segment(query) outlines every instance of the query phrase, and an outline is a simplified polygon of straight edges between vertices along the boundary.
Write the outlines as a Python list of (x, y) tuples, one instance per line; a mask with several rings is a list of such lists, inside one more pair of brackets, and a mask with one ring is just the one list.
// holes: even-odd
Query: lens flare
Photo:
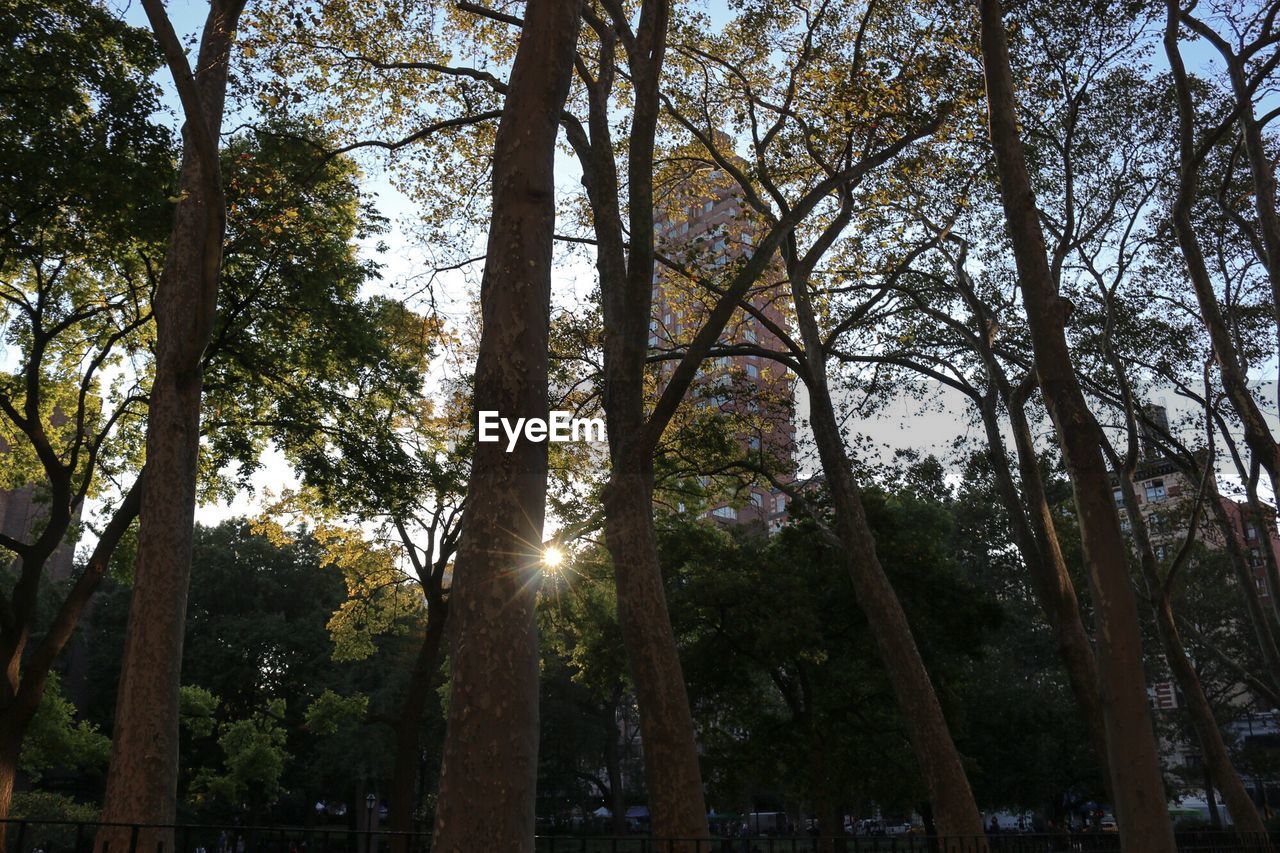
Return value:
[(565, 556), (563, 551), (558, 546), (549, 546), (543, 551), (542, 560), (545, 567), (552, 570), (558, 569), (563, 563)]

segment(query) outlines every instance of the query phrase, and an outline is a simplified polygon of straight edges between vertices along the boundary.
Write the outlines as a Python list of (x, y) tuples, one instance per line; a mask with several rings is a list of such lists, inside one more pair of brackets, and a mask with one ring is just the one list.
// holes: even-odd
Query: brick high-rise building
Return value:
[[(688, 273), (715, 283), (726, 283), (735, 265), (749, 255), (762, 229), (744, 210), (734, 181), (718, 170), (701, 167), (672, 181), (655, 212), (659, 263), (655, 264), (653, 306), (649, 342), (651, 352), (680, 351), (700, 328), (716, 297), (703, 283), (691, 281)], [(753, 311), (738, 308), (718, 342), (723, 347), (737, 348), (739, 352), (719, 355), (704, 364), (690, 394), (695, 410), (710, 410), (726, 417), (732, 438), (746, 454), (768, 468), (780, 484), (790, 482), (794, 466), (794, 378), (779, 362), (750, 350), (782, 350), (781, 342), (774, 330), (788, 329), (789, 292), (779, 264), (773, 264), (746, 297)], [(787, 497), (760, 477), (733, 503), (718, 503), (709, 510), (710, 517), (726, 522), (759, 523), (773, 530), (786, 518)], [(673, 368), (674, 362), (665, 362), (658, 375), (662, 382)]]

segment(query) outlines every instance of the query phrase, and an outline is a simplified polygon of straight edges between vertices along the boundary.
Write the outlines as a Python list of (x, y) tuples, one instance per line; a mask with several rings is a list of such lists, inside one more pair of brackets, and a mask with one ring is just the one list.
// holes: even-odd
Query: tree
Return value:
[[(906, 810), (931, 797), (924, 768), (913, 761), (911, 709), (900, 706), (888, 663), (879, 655), (874, 634), (880, 627), (858, 604), (855, 584), (829, 571), (842, 546), (824, 533), (835, 513), (825, 495), (812, 494), (817, 520), (801, 516), (766, 542), (749, 529), (733, 535), (706, 524), (663, 520), (662, 545), (673, 617), (689, 662), (694, 710), (720, 799), (745, 806), (754, 791), (780, 790), (792, 805), (801, 803), (819, 819), (822, 836), (843, 835), (842, 815), (852, 806), (872, 801), (885, 811)], [(863, 491), (864, 510), (922, 651), (948, 705), (986, 633), (998, 620), (997, 610), (958, 569), (951, 514), (922, 485), (931, 478), (923, 476), (917, 486), (901, 482)]]
[[(290, 530), (287, 536), (260, 523), (237, 518), (212, 527), (196, 526), (193, 541), (192, 587), (185, 630), (181, 716), (183, 736), (179, 765), (179, 803), (184, 822), (298, 823), (315, 819), (312, 807), (317, 800), (353, 800), (357, 782), (379, 790), (392, 762), (393, 742), (379, 718), (395, 713), (407, 674), (403, 663), (416, 651), (412, 633), (418, 614), (417, 599), (390, 601), (376, 619), (347, 612), (341, 627), (332, 626), (348, 602), (353, 569), (333, 562), (336, 545), (321, 531)], [(130, 598), (127, 574), (105, 588), (95, 610), (87, 716), (109, 727)], [(367, 656), (355, 659), (345, 652), (366, 641), (373, 647)], [(385, 556), (361, 541), (363, 549), (372, 564)]]
[[(970, 772), (978, 802), (986, 809), (1037, 811), (1061, 825), (1069, 807), (1109, 799), (1100, 765), (1106, 754), (1091, 739), (1088, 722), (1074, 698), (1076, 684), (1061, 653), (1057, 631), (1045, 617), (1038, 588), (1021, 555), (1008, 549), (1012, 512), (1004, 497), (996, 460), (985, 448), (974, 451), (964, 464), (952, 511), (957, 527), (957, 558), (967, 578), (1000, 604), (1002, 619), (989, 637), (985, 653), (959, 688), (966, 724), (959, 736), (959, 744), (976, 765)], [(1043, 463), (1041, 472), (1050, 513), (1060, 531), (1061, 556), (1072, 583), (1079, 583), (1080, 563), (1076, 532), (1063, 505), (1070, 497), (1070, 487), (1052, 466)]]
[[(185, 118), (183, 156), (175, 219), (154, 302), (157, 325), (155, 371), (148, 402), (147, 463), (154, 476), (143, 481), (133, 604), (125, 652), (103, 815), (104, 822), (170, 824), (176, 819), (179, 695), (183, 635), (196, 490), (203, 355), (213, 328), (226, 222), (225, 199), (219, 160), (219, 141), (233, 38), (244, 0), (214, 0), (205, 24), (195, 74), (159, 0), (143, 4), (178, 89)], [(172, 835), (161, 830), (154, 839), (148, 832), (143, 843), (165, 840), (172, 846)], [(107, 843), (110, 831), (99, 834), (98, 844)], [(123, 836), (115, 835), (115, 846), (120, 846)]]
[(1029, 179), (1017, 123), (1017, 112), (1001, 5), (997, 0), (979, 1), (980, 32), (989, 111), (991, 139), (998, 170), (1007, 228), (1010, 234), (1035, 357), (1038, 382), (1055, 425), (1071, 479), (1099, 629), (1097, 651), (1109, 761), (1118, 822), (1124, 844), (1135, 850), (1172, 851), (1175, 846), (1160, 774), (1157, 751), (1144, 685), (1138, 617), (1106, 467), (1100, 449), (1100, 434), (1082, 394), (1063, 329), (1071, 304), (1058, 296), (1045, 255), (1045, 243)]
[[(138, 510), (139, 486), (127, 480), (135, 472), (140, 415), (146, 394), (130, 368), (141, 359), (149, 337), (151, 287), (172, 163), (170, 135), (152, 120), (158, 92), (148, 78), (160, 59), (146, 32), (122, 24), (96, 4), (72, 0), (50, 4), (17, 2), (0, 9), (0, 38), (7, 46), (0, 69), (0, 152), (7, 170), (0, 188), (0, 330), (12, 360), (0, 376), (0, 490), (25, 490), (39, 508), (28, 532), (0, 538), (12, 584), (0, 601), (0, 654), (6, 675), (0, 687), (0, 818), (7, 815), (23, 735), (41, 703), (50, 668), (70, 637), (110, 557)], [(48, 568), (78, 538), (86, 499), (104, 499), (97, 541), (48, 618), (40, 616), (38, 594)]]
[[(1280, 223), (1277, 219), (1274, 170), (1264, 166), (1262, 127), (1267, 122), (1257, 119), (1253, 99), (1279, 63), (1275, 51), (1265, 50), (1280, 38), (1274, 27), (1277, 8), (1272, 2), (1252, 20), (1240, 20), (1238, 32), (1243, 43), (1234, 49), (1202, 21), (1195, 18), (1175, 0), (1168, 0), (1163, 43), (1170, 67), (1177, 112), (1177, 183), (1171, 215), (1174, 230), (1219, 369), (1223, 386), (1243, 427), (1246, 444), (1270, 478), (1273, 493), (1280, 479), (1280, 445), (1272, 435), (1253, 392), (1248, 386), (1246, 354), (1238, 347), (1217, 296), (1202, 244), (1192, 217), (1204, 161), (1238, 121), (1248, 150), (1258, 218), (1256, 226), (1246, 226), (1246, 238), (1255, 248), (1269, 278), (1273, 313), (1280, 336), (1280, 263)], [(1213, 115), (1205, 127), (1199, 128), (1191, 82), (1178, 45), (1182, 23), (1210, 39), (1227, 61), (1234, 102), (1225, 115)]]
[(630, 744), (623, 743), (618, 721), (633, 701), (627, 674), (627, 657), (618, 620), (616, 593), (607, 552), (597, 545), (581, 550), (547, 578), (541, 591), (540, 618), (544, 643), (544, 696), (552, 702), (542, 726), (544, 747), (540, 749), (540, 791), (550, 787), (566, 790), (588, 786), (610, 811), (611, 834), (627, 834), (626, 805), (643, 794), (641, 786), (631, 787), (624, 768), (624, 752)]
[[(774, 330), (785, 351), (776, 355), (795, 371), (809, 391), (811, 422), (825, 480), (836, 509), (830, 534), (841, 542), (844, 566), (851, 576), (912, 735), (913, 749), (924, 774), (940, 834), (958, 837), (982, 836), (982, 825), (962, 764), (904, 613), (875, 550), (830, 391), (828, 360), (840, 327), (820, 329), (825, 307), (816, 295), (815, 270), (857, 214), (875, 205), (895, 179), (914, 170), (911, 148), (937, 131), (954, 106), (938, 93), (930, 75), (939, 73), (946, 60), (934, 53), (926, 26), (916, 31), (905, 17), (870, 6), (843, 14), (824, 6), (805, 18), (797, 36), (802, 43), (784, 76), (773, 72), (750, 43), (737, 48), (728, 43), (684, 47), (707, 87), (670, 98), (667, 106), (679, 124), (695, 137), (713, 166), (729, 176), (752, 216), (777, 229), (780, 220), (792, 219), (777, 247), (795, 309), (798, 340), (785, 329)], [(735, 130), (751, 136), (753, 161), (739, 162), (730, 148), (732, 138), (715, 126), (726, 119), (724, 106), (711, 113), (709, 103), (736, 105)], [(878, 57), (906, 51), (902, 72), (890, 78), (887, 68), (897, 67)], [(830, 104), (815, 97), (811, 85), (831, 89), (834, 79), (838, 96)], [(854, 39), (831, 39), (837, 33)]]
[[(535, 606), (547, 478), (547, 444), (523, 440), (508, 454), (498, 443), (476, 444), (450, 597), (451, 686), (433, 845), (439, 851), (532, 850), (537, 762), (537, 651)], [(494, 147), (493, 202), (481, 296), (483, 326), (474, 379), (475, 410), (497, 411), (505, 417), (548, 417), (547, 361), (554, 217), (554, 152), (560, 114), (568, 93), (580, 14), (580, 4), (571, 0), (534, 0), (528, 4)]]

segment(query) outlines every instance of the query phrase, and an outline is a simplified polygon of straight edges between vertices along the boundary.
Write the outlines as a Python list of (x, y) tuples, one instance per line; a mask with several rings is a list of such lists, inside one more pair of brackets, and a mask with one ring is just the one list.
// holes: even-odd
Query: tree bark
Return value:
[(655, 837), (697, 839), (709, 836), (695, 733), (679, 657), (667, 609), (657, 551), (652, 502), (654, 483), (651, 431), (660, 433), (665, 424), (645, 420), (645, 374), (655, 258), (653, 174), (654, 142), (659, 112), (659, 88), (665, 53), (669, 6), (668, 0), (644, 0), (633, 34), (624, 8), (608, 6), (614, 28), (624, 33), (635, 99), (627, 159), (629, 250), (624, 249), (621, 208), (604, 91), (592, 91), (590, 143), (576, 145), (582, 153), (600, 248), (598, 254), (605, 328), (603, 401), (608, 427), (612, 471), (602, 497), (605, 516), (605, 540), (614, 568), (620, 622), (639, 711), (652, 831)]
[[(0, 723), (0, 814), (7, 818), (10, 812), (21, 747), (26, 730), (39, 704), (39, 695), (35, 695), (34, 705), (29, 696), (21, 697), (21, 701), (11, 703)], [(8, 824), (0, 821), (0, 849), (6, 849)]]
[[(218, 147), (232, 42), (244, 0), (213, 0), (205, 23), (195, 75), (190, 74), (185, 55), (159, 0), (145, 0), (144, 6), (173, 72), (185, 115), (180, 199), (155, 300), (157, 330), (155, 372), (149, 403), (146, 467), (149, 473), (142, 486), (137, 562), (117, 699), (116, 720), (103, 812), (103, 822), (171, 824), (175, 821), (178, 762), (178, 700), (194, 515), (202, 380), (201, 359), (213, 325), (226, 216), (218, 160)], [(172, 832), (143, 832), (138, 844), (153, 849), (160, 840), (172, 849)], [(114, 834), (106, 829), (98, 834), (99, 845)], [(128, 842), (117, 831), (111, 847)]]
[(1212, 780), (1212, 776), (1207, 768), (1205, 768), (1204, 775), (1204, 787), (1211, 828), (1215, 830), (1222, 830), (1222, 825), (1221, 818), (1216, 801), (1216, 795)]
[(1075, 588), (1064, 561), (1041, 478), (1032, 436), (1022, 403), (1011, 394), (1005, 401), (1014, 435), (1022, 487), (1018, 489), (1009, 466), (993, 405), (982, 404), (982, 413), (998, 489), (1011, 521), (1017, 545), (1027, 567), (1036, 597), (1050, 627), (1073, 694), (1078, 704), (1106, 786), (1109, 791), (1110, 779), (1103, 715), (1097, 680), (1097, 666), (1091, 642), (1082, 620)]
[(391, 831), (403, 834), (394, 837), (393, 850), (402, 853), (411, 849), (410, 835), (413, 831), (413, 812), (419, 801), (418, 779), (421, 762), (420, 749), (420, 733), (422, 721), (440, 663), (440, 652), (447, 622), (447, 603), (439, 601), (428, 607), (425, 630), (394, 728), (395, 746), (389, 807)]
[[(509, 454), (501, 442), (476, 443), (450, 596), (451, 688), (432, 850), (442, 853), (533, 850), (538, 739), (538, 655), (535, 616), (547, 477), (547, 443), (521, 439)], [(529, 0), (495, 144), (492, 217), (481, 289), (482, 331), (474, 382), (476, 410), (495, 410), (505, 417), (548, 417), (548, 345), (552, 252), (555, 217), (554, 155), (560, 115), (568, 93), (580, 16), (579, 0)]]
[(1145, 688), (1140, 626), (1108, 473), (1101, 452), (1101, 435), (1089, 411), (1074, 370), (1064, 328), (1070, 305), (1058, 296), (1047, 262), (1044, 239), (1023, 153), (1001, 6), (998, 0), (979, 0), (981, 43), (989, 111), (990, 133), (999, 175), (1001, 193), (1031, 335), (1040, 386), (1057, 431), (1072, 484), (1098, 626), (1097, 662), (1113, 792), (1122, 844), (1129, 853), (1176, 850)]
[[(1193, 665), (1188, 657), (1177, 629), (1167, 592), (1153, 602), (1157, 617), (1157, 623), (1166, 658), (1183, 697), (1200, 745), (1206, 770), (1221, 793), (1234, 822), (1235, 830), (1246, 837), (1266, 839), (1267, 829), (1240, 776), (1233, 765), (1212, 710)], [(1264, 841), (1260, 850), (1271, 849)]]
[(810, 420), (834, 508), (836, 532), (844, 549), (842, 559), (850, 575), (861, 610), (867, 618), (881, 663), (885, 668), (904, 720), (913, 751), (930, 797), (939, 834), (953, 839), (960, 847), (985, 844), (982, 822), (961, 758), (953, 740), (901, 604), (879, 560), (826, 384), (825, 365), (812, 313), (806, 309), (804, 296), (793, 282), (798, 317), (809, 356)]
[(619, 734), (617, 726), (617, 714), (623, 695), (622, 685), (615, 686), (610, 702), (606, 704), (603, 721), (605, 732), (605, 767), (609, 785), (609, 801), (611, 832), (618, 837), (626, 834), (626, 822), (625, 813), (626, 807), (625, 791), (621, 765), (621, 751), (619, 747)]
[(652, 828), (657, 838), (705, 838), (708, 832), (696, 741), (682, 669), (666, 604), (654, 530), (652, 501), (653, 475), (650, 461), (633, 458), (639, 470), (622, 471), (616, 466), (604, 495), (606, 544), (613, 559), (620, 623), (626, 646), (638, 704)]

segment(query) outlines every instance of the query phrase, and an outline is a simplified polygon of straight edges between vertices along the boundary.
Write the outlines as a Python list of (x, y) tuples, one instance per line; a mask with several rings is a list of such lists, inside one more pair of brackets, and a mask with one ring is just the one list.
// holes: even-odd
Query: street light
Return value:
[(373, 853), (373, 838), (372, 834), (373, 828), (373, 811), (378, 799), (374, 793), (369, 793), (366, 798), (367, 813), (366, 816), (366, 843), (365, 847), (366, 853)]

